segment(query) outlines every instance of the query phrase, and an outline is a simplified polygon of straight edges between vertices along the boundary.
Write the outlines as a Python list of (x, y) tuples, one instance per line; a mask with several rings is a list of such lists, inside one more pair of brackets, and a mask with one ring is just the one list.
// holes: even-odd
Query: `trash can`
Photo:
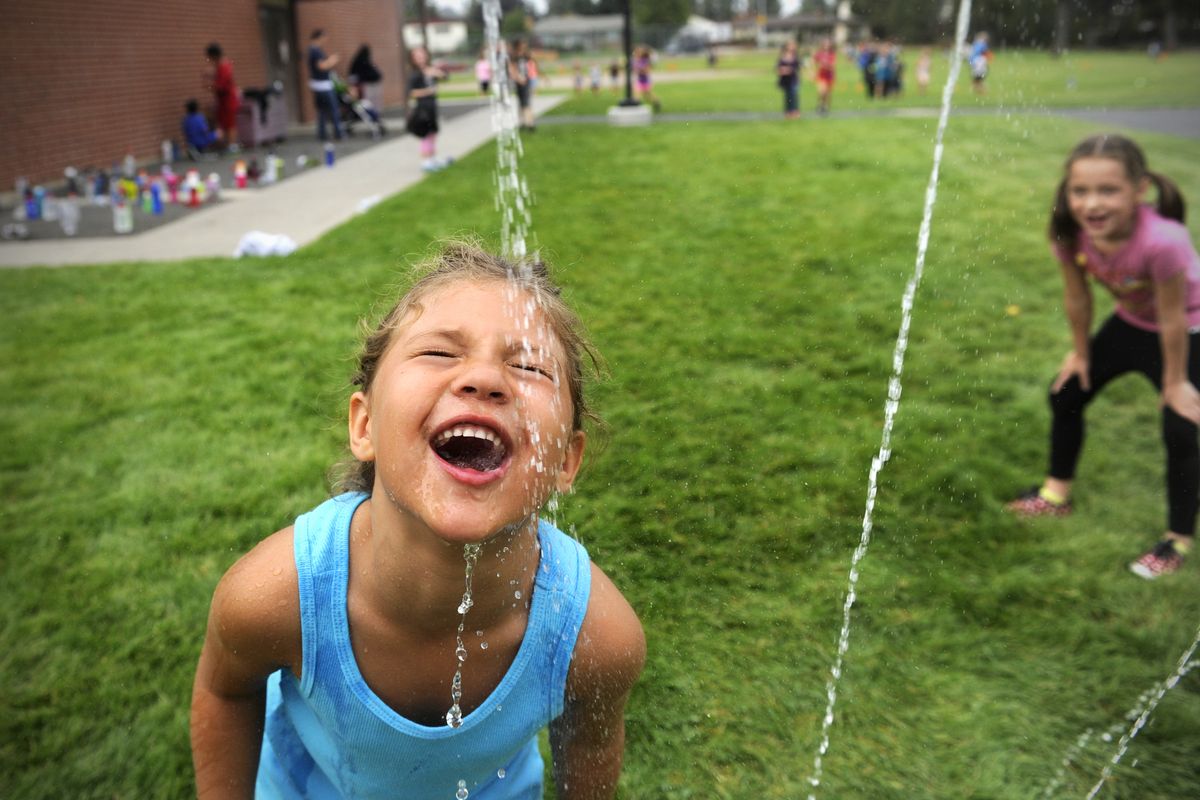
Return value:
[(283, 141), (286, 137), (288, 121), (287, 105), (283, 95), (283, 84), (277, 81), (269, 87), (261, 88), (247, 88), (242, 90), (242, 102), (239, 108), (237, 118), (237, 132), (239, 144), (244, 147), (255, 147), (263, 143)]

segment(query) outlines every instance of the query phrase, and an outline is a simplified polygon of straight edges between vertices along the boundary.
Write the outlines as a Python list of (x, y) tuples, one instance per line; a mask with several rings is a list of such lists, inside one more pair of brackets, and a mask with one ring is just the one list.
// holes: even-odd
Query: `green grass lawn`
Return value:
[[(600, 126), (547, 126), (525, 142), (524, 172), (535, 195), (534, 231), (609, 362), (611, 376), (594, 394), (613, 436), (559, 513), (641, 613), (650, 659), (629, 706), (624, 798), (796, 798), (806, 796), (851, 552), (859, 538), (869, 462), (878, 444), (903, 287), (911, 272), (935, 120), (826, 120), (813, 124), (719, 123), (618, 130)], [(401, 264), (439, 237), (471, 230), (499, 240), (489, 187), (495, 155), (487, 146), (286, 259), (109, 265), (97, 268), (0, 271), (0, 493), (0, 712), (0, 798), (178, 798), (191, 792), (187, 706), (210, 593), (221, 573), (252, 544), (325, 498), (327, 469), (340, 457), (356, 327), (398, 284)], [(1056, 271), (1043, 239), (1046, 210), (1064, 153), (1091, 128), (1044, 116), (952, 119), (924, 284), (917, 300), (892, 457), (882, 475), (873, 546), (863, 570), (822, 798), (1038, 798), (1070, 745), (1090, 727), (1097, 739), (1066, 772), (1060, 797), (1082, 797), (1116, 746), (1097, 741), (1173, 665), (1200, 623), (1199, 557), (1176, 577), (1152, 585), (1129, 576), (1124, 565), (1161, 532), (1164, 501), (1156, 396), (1134, 378), (1114, 384), (1095, 404), (1073, 518), (1026, 524), (1001, 513), (1002, 501), (1038, 478), (1045, 460), (1046, 385), (1068, 344)], [(1101, 796), (1161, 800), (1200, 795), (1200, 670), (1169, 693)], [(1174, 177), (1194, 204), (1200, 196), (1200, 147), (1193, 141), (1143, 134), (1152, 167)]]
[[(954, 102), (964, 108), (1035, 109), (1049, 107), (1195, 107), (1200, 104), (1200, 52), (1180, 52), (1158, 62), (1136, 52), (1077, 52), (1058, 59), (1039, 51), (1000, 51), (993, 63), (986, 94), (978, 97), (971, 89), (969, 72), (963, 68)], [(720, 79), (674, 83), (662, 80), (654, 89), (661, 96), (664, 112), (745, 111), (770, 112), (782, 110), (782, 96), (774, 80), (774, 55), (770, 53), (727, 59), (715, 73)], [(835, 110), (881, 109), (938, 106), (949, 66), (943, 52), (933, 53), (930, 90), (922, 96), (917, 90), (914, 78), (917, 48), (905, 49), (907, 87), (902, 96), (878, 101), (865, 98), (857, 66), (841, 58), (832, 102)], [(604, 91), (598, 95), (583, 95), (557, 107), (551, 114), (603, 114), (613, 103), (613, 94)], [(806, 71), (801, 91), (801, 109), (807, 113), (815, 108), (816, 94), (813, 76)], [(698, 64), (665, 58), (656, 74), (669, 75), (674, 71), (704, 69)]]

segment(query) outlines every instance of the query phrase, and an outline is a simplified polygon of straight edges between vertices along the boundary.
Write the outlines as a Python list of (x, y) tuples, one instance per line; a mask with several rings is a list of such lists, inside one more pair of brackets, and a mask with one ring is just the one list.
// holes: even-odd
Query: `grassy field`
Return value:
[[(955, 98), (959, 107), (1028, 110), (1050, 107), (1194, 107), (1200, 104), (1200, 53), (1180, 52), (1158, 62), (1138, 53), (1078, 52), (1057, 59), (1041, 51), (1000, 51), (993, 63), (985, 96), (974, 95), (965, 69)], [(782, 96), (774, 81), (774, 54), (766, 53), (725, 59), (716, 72), (719, 81), (673, 83), (663, 79), (656, 87), (665, 112), (740, 111), (774, 112), (782, 109)], [(916, 48), (905, 50), (907, 86), (902, 96), (885, 100), (866, 99), (857, 66), (841, 58), (832, 102), (835, 110), (850, 110), (939, 106), (948, 66), (944, 53), (933, 54), (930, 90), (922, 96), (915, 85)], [(586, 94), (556, 108), (552, 114), (602, 114), (614, 103), (611, 91), (594, 95)], [(656, 74), (669, 77), (672, 72), (705, 70), (698, 61), (664, 58)], [(806, 71), (801, 91), (801, 107), (804, 112), (814, 111), (817, 97), (812, 75)]]
[[(932, 148), (933, 120), (830, 121), (710, 124), (623, 130), (583, 126), (546, 126), (524, 144), (537, 238), (607, 358), (612, 375), (594, 394), (613, 436), (559, 513), (640, 612), (649, 638), (649, 665), (630, 702), (624, 798), (796, 798), (806, 796), (851, 551), (858, 540), (870, 458), (877, 447), (902, 290), (911, 270)], [(356, 326), (396, 285), (403, 262), (438, 237), (470, 230), (499, 239), (489, 189), (495, 155), (486, 147), (285, 260), (188, 262), (0, 272), (0, 493), (0, 588), (0, 798), (178, 798), (191, 792), (186, 710), (209, 597), (220, 574), (253, 543), (326, 497), (326, 471), (340, 456)], [(1200, 623), (1197, 563), (1155, 585), (1130, 577), (1124, 565), (1160, 533), (1164, 506), (1156, 397), (1134, 378), (1114, 384), (1095, 405), (1073, 518), (1026, 524), (1001, 513), (1002, 501), (1038, 478), (1045, 459), (1045, 386), (1068, 344), (1056, 271), (1043, 240), (1045, 213), (1063, 155), (1090, 128), (1052, 118), (1012, 116), (952, 120), (925, 281), (918, 297), (891, 460), (882, 475), (873, 548), (865, 562), (822, 798), (1039, 798), (1076, 737), (1093, 728), (1093, 743), (1072, 762), (1055, 797), (1082, 797), (1116, 746), (1099, 740), (1171, 668)], [(1167, 695), (1102, 796), (1159, 800), (1200, 795), (1200, 670)], [(1154, 168), (1174, 177), (1193, 201), (1200, 196), (1200, 148), (1195, 141), (1142, 135)]]

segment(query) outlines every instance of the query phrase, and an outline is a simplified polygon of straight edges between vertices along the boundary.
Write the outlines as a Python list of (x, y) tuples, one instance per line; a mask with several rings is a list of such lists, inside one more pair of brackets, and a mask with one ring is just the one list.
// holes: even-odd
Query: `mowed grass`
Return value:
[[(522, 168), (534, 192), (538, 243), (608, 359), (611, 376), (593, 395), (613, 434), (559, 514), (640, 612), (649, 639), (649, 665), (629, 704), (623, 798), (794, 798), (807, 796), (851, 554), (859, 538), (870, 458), (878, 446), (902, 291), (911, 272), (932, 150), (933, 120), (827, 120), (807, 125), (719, 123), (626, 130), (581, 126), (546, 127), (528, 139)], [(439, 237), (473, 230), (498, 240), (490, 187), (493, 153), (486, 147), (285, 260), (209, 261), (0, 272), (0, 435), (0, 525), (0, 797), (179, 798), (192, 792), (187, 727), (190, 686), (212, 587), (238, 555), (327, 496), (326, 470), (342, 455), (345, 405), (359, 318), (372, 316), (403, 280), (402, 265)], [(892, 456), (883, 474), (821, 796), (833, 798), (1035, 798), (1054, 779), (1065, 751), (1088, 728), (1097, 734), (1062, 777), (1061, 797), (1081, 797), (1116, 747), (1099, 737), (1171, 670), (1200, 623), (1197, 563), (1155, 585), (1130, 577), (1124, 565), (1162, 531), (1162, 458), (1155, 393), (1134, 378), (1115, 384), (1095, 403), (1074, 518), (1027, 523), (1002, 514), (1002, 501), (1038, 478), (1045, 461), (1045, 387), (1069, 341), (1042, 229), (1063, 153), (1090, 128), (1045, 117), (955, 118), (950, 126), (926, 274), (916, 305)], [(1200, 794), (1200, 672), (1192, 672), (1163, 701), (1102, 796), (1162, 800)], [(1140, 135), (1154, 166), (1200, 198), (1200, 162), (1195, 141)]]
[[(1180, 51), (1156, 62), (1137, 52), (1079, 51), (1058, 58), (1041, 51), (998, 50), (982, 96), (973, 92), (968, 68), (962, 68), (955, 96), (956, 107), (967, 109), (1037, 110), (1047, 108), (1112, 107), (1195, 107), (1200, 105), (1200, 52)], [(666, 113), (733, 112), (782, 112), (782, 94), (775, 81), (775, 54), (764, 53), (723, 60), (711, 80), (675, 82), (660, 79), (654, 88)], [(884, 99), (866, 98), (858, 66), (843, 57), (839, 59), (832, 106), (835, 111), (939, 106), (949, 64), (945, 51), (931, 51), (931, 81), (927, 93), (919, 93), (914, 76), (919, 47), (904, 48), (905, 90), (900, 96)], [(556, 115), (603, 114), (614, 102), (614, 95), (607, 91), (578, 95), (549, 113)], [(707, 71), (698, 61), (664, 58), (655, 74), (667, 78), (675, 71)], [(814, 112), (817, 97), (813, 73), (806, 67), (801, 90), (801, 108), (804, 113)]]

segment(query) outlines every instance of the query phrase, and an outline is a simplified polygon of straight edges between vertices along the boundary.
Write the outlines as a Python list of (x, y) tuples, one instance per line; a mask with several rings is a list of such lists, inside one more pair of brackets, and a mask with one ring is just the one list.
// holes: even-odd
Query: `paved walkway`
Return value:
[[(416, 141), (410, 136), (401, 136), (338, 159), (334, 168), (314, 168), (268, 187), (222, 192), (222, 203), (191, 213), (168, 224), (126, 236), (0, 242), (0, 267), (85, 265), (125, 261), (157, 261), (232, 255), (243, 234), (253, 231), (287, 235), (302, 247), (371, 205), (424, 179)], [(461, 158), (493, 138), (490, 107), (484, 105), (443, 123), (438, 139), (438, 155)], [(535, 112), (541, 114), (566, 99), (564, 95), (535, 97)]]
[[(424, 178), (415, 140), (403, 135), (341, 158), (333, 169), (314, 168), (267, 188), (224, 192), (225, 202), (187, 215), (180, 219), (130, 236), (0, 242), (0, 267), (84, 265), (126, 261), (160, 261), (199, 257), (231, 256), (244, 233), (255, 231), (287, 235), (303, 247), (378, 201), (408, 188)], [(1114, 127), (1150, 131), (1200, 139), (1200, 109), (1044, 109), (1040, 110), (986, 109), (955, 110), (959, 116), (1017, 113), (1070, 117)], [(493, 138), (490, 107), (482, 106), (445, 120), (438, 141), (439, 155), (461, 158)], [(779, 113), (746, 113), (656, 114), (655, 123), (779, 120)], [(937, 117), (937, 108), (912, 108), (833, 112), (827, 118), (904, 117)], [(607, 122), (604, 116), (542, 116), (541, 125)], [(564, 95), (535, 96), (535, 110), (539, 115), (567, 99)]]
[[(952, 116), (991, 116), (1016, 114), (1067, 117), (1114, 127), (1168, 134), (1188, 138), (1200, 139), (1200, 109), (1057, 109), (972, 108), (952, 110)], [(823, 117), (811, 112), (805, 112), (803, 120), (872, 118), (937, 118), (941, 110), (935, 107), (917, 107), (913, 108), (887, 108), (835, 111)], [(684, 123), (714, 121), (776, 121), (782, 119), (781, 112), (733, 112), (671, 113), (655, 114), (655, 123)], [(602, 115), (564, 115), (544, 118), (540, 124), (545, 125), (604, 123), (607, 119)]]

